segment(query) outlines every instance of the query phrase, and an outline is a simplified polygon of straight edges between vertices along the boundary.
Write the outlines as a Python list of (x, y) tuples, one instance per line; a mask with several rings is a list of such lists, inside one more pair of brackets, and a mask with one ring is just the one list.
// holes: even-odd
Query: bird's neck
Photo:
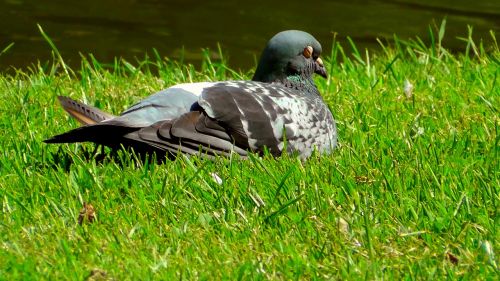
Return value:
[(303, 91), (308, 93), (317, 94), (319, 95), (319, 92), (312, 78), (313, 77), (304, 77), (303, 75), (297, 74), (293, 74), (295, 75), (290, 75), (279, 81), (278, 82), (282, 84), (286, 87)]

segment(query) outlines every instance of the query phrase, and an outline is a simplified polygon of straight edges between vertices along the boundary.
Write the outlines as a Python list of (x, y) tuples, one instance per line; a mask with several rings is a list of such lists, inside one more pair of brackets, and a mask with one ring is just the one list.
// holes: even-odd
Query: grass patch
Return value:
[[(224, 62), (206, 61), (200, 69), (169, 61), (156, 54), (135, 64), (120, 60), (104, 66), (91, 56), (83, 56), (80, 70), (67, 69), (59, 55), (51, 65), (34, 65), (30, 70), (0, 75), (0, 154), (0, 279), (82, 279), (99, 276), (120, 279), (402, 279), (495, 279), (499, 269), (499, 141), (500, 53), (497, 45), (489, 46), (474, 43), (469, 36), (463, 39), (468, 48), (465, 54), (451, 54), (442, 46), (443, 26), (434, 32), (431, 28), (432, 42), (429, 46), (419, 40), (402, 41), (397, 38), (392, 46), (383, 46), (377, 54), (355, 50), (351, 57), (336, 41), (326, 62), (330, 73), (329, 80), (317, 80), (320, 89), (338, 121), (340, 146), (332, 156), (314, 156), (303, 163), (290, 155), (277, 159), (252, 157), (246, 161), (222, 158), (212, 161), (181, 157), (158, 166), (138, 161), (122, 152), (115, 158), (98, 159), (92, 155), (92, 144), (45, 145), (42, 139), (78, 126), (57, 104), (56, 95), (67, 95), (117, 114), (140, 99), (165, 87), (184, 82), (249, 78), (251, 73), (239, 73), (227, 68)], [(79, 225), (77, 219), (85, 201), (95, 208), (96, 222)]]

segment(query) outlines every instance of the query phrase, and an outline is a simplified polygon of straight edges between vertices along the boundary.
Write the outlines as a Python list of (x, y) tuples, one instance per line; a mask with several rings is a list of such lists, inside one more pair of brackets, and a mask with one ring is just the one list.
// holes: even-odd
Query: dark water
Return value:
[(218, 1), (126, 0), (85, 0), (81, 1), (61, 0), (0, 0), (0, 51), (13, 41), (15, 45), (0, 57), (0, 72), (13, 67), (25, 67), (39, 61), (47, 61), (51, 56), (50, 48), (40, 34), (35, 24), (39, 23), (56, 44), (66, 62), (74, 66), (80, 63), (79, 51), (84, 54), (91, 53), (100, 61), (109, 62), (115, 57), (123, 57), (134, 62), (136, 57), (142, 58), (156, 48), (162, 56), (178, 59), (183, 51), (187, 60), (196, 63), (201, 59), (201, 48), (209, 48), (215, 51), (219, 42), (232, 67), (246, 69), (255, 65), (255, 60), (266, 42), (276, 32), (287, 29), (300, 29), (310, 32), (323, 43), (325, 50), (330, 51), (332, 35), (335, 31), (341, 40), (349, 36), (362, 48), (377, 49), (376, 38), (391, 38), (394, 33), (402, 38), (419, 37), (428, 41), (428, 25), (435, 23), (438, 27), (443, 17), (448, 19), (444, 46), (458, 51), (465, 46), (455, 37), (467, 35), (467, 25), (474, 25), (474, 38), (490, 40), (489, 29), (498, 32), (500, 28), (500, 0), (372, 0), (302, 1), (248, 1), (242, 2), (223, 0)]

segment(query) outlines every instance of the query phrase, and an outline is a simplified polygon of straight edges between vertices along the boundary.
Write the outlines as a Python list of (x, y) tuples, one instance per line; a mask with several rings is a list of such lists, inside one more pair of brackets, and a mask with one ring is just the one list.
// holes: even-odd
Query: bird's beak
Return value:
[(327, 78), (327, 75), (326, 70), (321, 59), (321, 58), (318, 57), (315, 62), (315, 73), (318, 74), (324, 78)]

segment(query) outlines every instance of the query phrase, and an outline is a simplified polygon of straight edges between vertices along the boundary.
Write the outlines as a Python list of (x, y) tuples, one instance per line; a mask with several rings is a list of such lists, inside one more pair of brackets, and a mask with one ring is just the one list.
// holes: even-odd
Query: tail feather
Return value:
[(68, 114), (76, 119), (80, 123), (83, 125), (95, 124), (115, 117), (115, 116), (102, 111), (96, 108), (79, 102), (67, 97), (62, 96), (58, 96), (59, 101), (61, 105)]
[(106, 145), (111, 146), (115, 146), (119, 144), (123, 140), (123, 136), (133, 131), (137, 130), (137, 128), (126, 127), (124, 126), (119, 126), (112, 124), (97, 124), (93, 125), (88, 125), (77, 128), (67, 132), (52, 137), (43, 141), (46, 143), (63, 143), (86, 142), (92, 142)]

